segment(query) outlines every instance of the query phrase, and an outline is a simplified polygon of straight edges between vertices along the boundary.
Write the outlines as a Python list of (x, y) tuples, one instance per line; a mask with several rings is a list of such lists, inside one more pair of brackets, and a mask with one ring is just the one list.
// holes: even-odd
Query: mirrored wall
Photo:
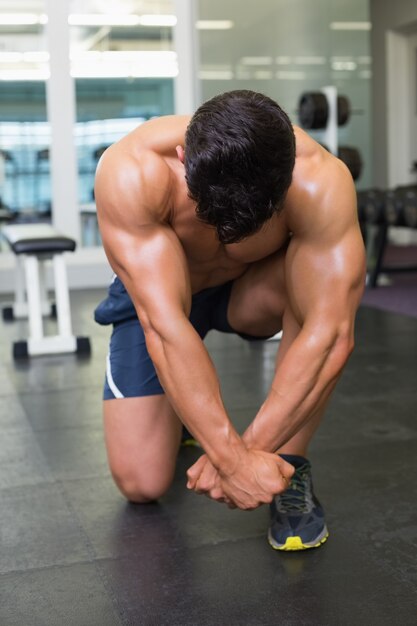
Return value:
[(36, 11), (30, 10), (23, 2), (2, 2), (0, 16), (0, 202), (2, 222), (8, 220), (8, 213), (24, 212), (27, 216), (35, 212), (46, 219), (50, 216), (50, 182), (48, 169), (45, 165), (49, 148), (50, 134), (46, 111), (45, 81), (48, 74), (48, 56), (45, 49), (45, 4), (43, 0), (36, 3)]
[[(357, 181), (358, 188), (370, 187), (371, 182), (370, 96), (372, 72), (370, 50), (369, 0), (259, 0), (255, 2), (243, 2), (236, 0), (199, 0), (200, 73), (202, 96), (204, 100), (229, 89), (250, 89), (262, 92), (277, 100), (287, 112), (294, 123), (298, 124), (298, 104), (301, 93), (308, 91), (316, 91), (328, 85), (334, 85), (340, 94), (349, 97), (353, 114), (348, 124), (339, 130), (339, 145), (357, 147), (363, 162), (362, 174)], [(320, 142), (322, 134), (316, 130), (313, 134)]]
[[(76, 119), (73, 136), (76, 148), (78, 169), (78, 197), (81, 225), (81, 244), (87, 246), (100, 245), (96, 223), (93, 188), (95, 171), (99, 157), (106, 147), (149, 118), (174, 112), (173, 81), (178, 71), (172, 33), (175, 20), (172, 0), (69, 0), (69, 13), (71, 74), (75, 81)], [(44, 0), (3, 0), (0, 6), (0, 191), (2, 220), (51, 220), (50, 149), (50, 131), (47, 119), (46, 85), (49, 75), (49, 56), (46, 33), (48, 19)]]
[[(198, 80), (202, 100), (227, 90), (245, 88), (261, 91), (276, 99), (288, 112), (294, 123), (298, 122), (298, 104), (301, 93), (332, 85), (349, 98), (353, 111), (350, 122), (339, 130), (339, 143), (359, 149), (364, 168), (356, 184), (360, 188), (371, 186), (370, 96), (372, 72), (370, 52), (369, 0), (261, 0), (253, 4), (237, 0), (195, 0), (198, 22), (194, 25), (199, 51)], [(106, 147), (149, 118), (174, 112), (174, 81), (179, 72), (173, 34), (176, 21), (174, 0), (68, 0), (69, 14), (71, 74), (75, 80), (76, 116), (73, 136), (78, 162), (78, 206), (83, 246), (100, 245), (96, 224), (93, 185), (98, 159)], [(45, 0), (1, 0), (0, 9), (0, 214), (3, 219), (51, 219), (50, 130), (47, 118), (46, 85), (49, 74), (49, 54), (46, 35), (47, 15)], [(313, 135), (321, 142), (320, 130)]]

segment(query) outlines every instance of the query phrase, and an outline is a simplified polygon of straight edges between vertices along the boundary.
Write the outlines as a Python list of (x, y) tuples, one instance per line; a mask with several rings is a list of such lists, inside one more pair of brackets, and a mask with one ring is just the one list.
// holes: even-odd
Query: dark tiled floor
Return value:
[[(316, 487), (327, 509), (331, 538), (320, 550), (283, 555), (270, 549), (264, 536), (269, 514), (265, 508), (249, 513), (230, 510), (185, 490), (185, 470), (199, 454), (194, 450), (181, 451), (175, 485), (158, 504), (135, 506), (127, 504), (115, 489), (107, 469), (101, 423), (101, 389), (108, 331), (95, 326), (88, 314), (102, 293), (73, 293), (74, 327), (78, 333), (91, 335), (93, 347), (92, 359), (81, 361), (72, 356), (54, 356), (15, 366), (10, 357), (10, 340), (25, 332), (25, 324), (0, 324), (0, 432), (0, 625), (5, 626), (106, 625), (235, 626), (417, 625), (417, 319), (364, 308), (358, 313), (357, 346), (311, 449)], [(226, 404), (240, 431), (248, 424), (265, 394), (272, 374), (276, 343), (250, 345), (235, 337), (211, 334), (207, 342), (220, 374)]]

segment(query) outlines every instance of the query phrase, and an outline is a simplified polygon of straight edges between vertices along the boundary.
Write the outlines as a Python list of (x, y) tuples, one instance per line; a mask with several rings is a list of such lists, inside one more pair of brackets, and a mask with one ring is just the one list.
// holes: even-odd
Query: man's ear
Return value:
[(182, 163), (184, 163), (185, 154), (184, 149), (182, 146), (178, 145), (177, 147), (176, 145), (176, 151), (178, 158), (181, 162)]

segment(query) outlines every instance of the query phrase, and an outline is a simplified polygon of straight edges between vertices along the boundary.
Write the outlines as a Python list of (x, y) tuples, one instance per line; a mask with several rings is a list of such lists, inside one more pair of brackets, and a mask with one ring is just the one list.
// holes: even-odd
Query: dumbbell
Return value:
[(385, 198), (384, 207), (385, 219), (388, 225), (393, 226), (405, 226), (404, 215), (404, 207), (403, 194), (397, 189), (392, 190), (387, 190), (385, 193)]
[[(357, 180), (360, 176), (362, 171), (363, 164), (361, 156), (359, 150), (356, 148), (348, 146), (339, 146), (338, 151), (338, 157), (348, 168), (352, 176), (353, 180)], [(325, 150), (330, 151), (327, 145), (320, 143), (320, 144)]]
[[(306, 92), (301, 95), (298, 106), (298, 113), (301, 126), (305, 129), (312, 130), (324, 129), (327, 124), (329, 113), (329, 107), (327, 98), (325, 94), (321, 92)], [(349, 121), (351, 112), (350, 101), (346, 96), (340, 95), (337, 98), (337, 120), (338, 126), (344, 126)]]
[(357, 193), (357, 201), (358, 219), (361, 224), (363, 224), (366, 222), (365, 207), (365, 206), (367, 199), (368, 190), (358, 190)]
[(404, 208), (404, 220), (406, 226), (413, 229), (417, 228), (417, 188), (411, 188), (404, 190), (403, 194)]
[(338, 151), (338, 157), (341, 161), (345, 163), (351, 173), (352, 177), (355, 181), (360, 177), (362, 170), (363, 164), (361, 156), (359, 151), (357, 148), (346, 146), (339, 146)]
[(385, 194), (385, 217), (388, 224), (394, 226), (404, 226), (412, 228), (417, 228), (417, 187), (413, 186), (400, 186), (392, 190), (388, 190)]
[(370, 189), (362, 192), (363, 196), (363, 210), (364, 220), (370, 224), (381, 224), (385, 223), (385, 196), (384, 192), (378, 189)]

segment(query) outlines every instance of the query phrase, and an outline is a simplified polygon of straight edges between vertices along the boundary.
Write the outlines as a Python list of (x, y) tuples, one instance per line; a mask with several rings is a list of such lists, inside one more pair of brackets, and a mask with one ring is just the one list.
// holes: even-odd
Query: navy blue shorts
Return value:
[[(94, 314), (96, 322), (103, 325), (114, 324), (107, 358), (104, 391), (104, 400), (118, 398), (147, 396), (165, 393), (158, 378), (152, 361), (147, 350), (144, 334), (131, 299), (121, 281), (116, 276), (109, 288), (108, 297), (99, 304)], [(238, 334), (247, 340), (262, 340), (268, 337), (254, 337), (236, 332), (229, 324), (227, 318), (227, 310), (233, 281), (221, 285), (203, 290), (192, 297), (192, 305), (189, 320), (203, 340), (209, 330), (214, 329), (222, 332)]]

